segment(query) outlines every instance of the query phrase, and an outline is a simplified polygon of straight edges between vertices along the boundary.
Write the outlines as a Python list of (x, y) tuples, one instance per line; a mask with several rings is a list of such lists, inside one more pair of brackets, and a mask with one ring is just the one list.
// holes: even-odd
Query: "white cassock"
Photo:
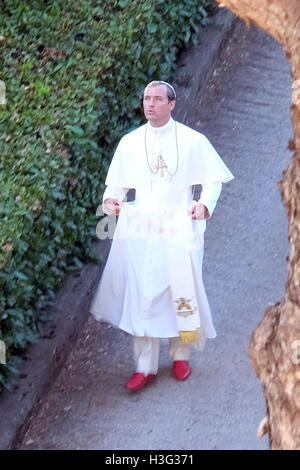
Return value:
[[(109, 197), (123, 201), (129, 188), (136, 188), (135, 202), (123, 202), (116, 227), (110, 252), (99, 284), (89, 310), (97, 320), (104, 320), (137, 337), (168, 338), (178, 337), (181, 330), (191, 331), (197, 329), (201, 332), (198, 338), (214, 338), (216, 334), (209, 305), (202, 280), (202, 265), (206, 220), (192, 220), (188, 212), (197, 202), (193, 199), (192, 186), (202, 184), (202, 192), (199, 201), (207, 207), (211, 217), (222, 188), (222, 183), (231, 181), (234, 177), (206, 137), (202, 134), (170, 118), (166, 125), (156, 128), (148, 123), (122, 137), (113, 158), (105, 182), (107, 186), (102, 201)], [(159, 154), (167, 167), (156, 171)], [(196, 341), (193, 346), (201, 348)]]

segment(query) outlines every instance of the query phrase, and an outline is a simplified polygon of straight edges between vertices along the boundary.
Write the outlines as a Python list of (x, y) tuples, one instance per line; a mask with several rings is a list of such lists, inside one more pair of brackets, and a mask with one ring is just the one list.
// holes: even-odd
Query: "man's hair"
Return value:
[(145, 88), (145, 89), (149, 87), (154, 87), (158, 86), (163, 85), (166, 87), (168, 100), (170, 102), (174, 100), (176, 100), (176, 93), (172, 85), (164, 81), (151, 81)]

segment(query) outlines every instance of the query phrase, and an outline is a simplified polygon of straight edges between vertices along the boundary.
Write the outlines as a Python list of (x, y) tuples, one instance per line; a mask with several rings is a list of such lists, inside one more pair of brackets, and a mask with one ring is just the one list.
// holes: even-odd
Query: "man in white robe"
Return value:
[[(191, 346), (202, 351), (206, 338), (214, 338), (216, 334), (202, 279), (202, 265), (206, 219), (211, 217), (222, 189), (222, 184), (235, 178), (204, 135), (174, 120), (171, 115), (176, 103), (175, 89), (167, 82), (157, 81), (147, 85), (144, 91), (143, 106), (147, 123), (124, 136), (121, 140), (113, 157), (106, 179), (106, 189), (103, 195), (102, 211), (109, 216), (119, 216), (110, 252), (90, 310), (97, 320), (104, 320), (133, 335), (136, 370), (125, 386), (130, 390), (137, 390), (156, 377), (158, 368), (160, 338), (169, 338), (169, 353), (173, 363), (173, 374), (177, 380), (186, 380), (192, 371), (189, 362)], [(198, 184), (203, 185), (199, 202), (193, 199), (193, 187)], [(125, 197), (130, 188), (136, 189), (135, 202), (125, 202)]]

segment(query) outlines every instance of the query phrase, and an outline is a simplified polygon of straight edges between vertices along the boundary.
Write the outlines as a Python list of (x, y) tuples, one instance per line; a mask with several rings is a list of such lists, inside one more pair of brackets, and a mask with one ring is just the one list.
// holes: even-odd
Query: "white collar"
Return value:
[(159, 127), (155, 127), (151, 125), (149, 121), (148, 120), (147, 126), (150, 131), (156, 134), (164, 135), (173, 129), (175, 125), (175, 122), (173, 118), (171, 116), (169, 120), (165, 125)]

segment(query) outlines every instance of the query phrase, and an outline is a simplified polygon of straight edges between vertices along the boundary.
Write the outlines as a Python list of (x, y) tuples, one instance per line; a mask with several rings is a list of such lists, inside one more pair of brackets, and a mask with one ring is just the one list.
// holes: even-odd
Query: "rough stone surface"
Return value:
[[(22, 449), (267, 449), (267, 438), (256, 440), (257, 425), (265, 414), (265, 405), (260, 384), (252, 370), (248, 356), (248, 348), (251, 334), (261, 318), (268, 303), (273, 303), (282, 297), (287, 276), (285, 259), (288, 254), (287, 221), (277, 184), (290, 159), (287, 143), (292, 134), (289, 112), (290, 71), (281, 46), (269, 36), (252, 25), (249, 30), (239, 19), (223, 47), (211, 79), (198, 79), (202, 64), (195, 59), (196, 47), (184, 54), (180, 63), (177, 91), (179, 98), (175, 118), (204, 133), (211, 141), (235, 176), (235, 180), (225, 185), (212, 218), (207, 225), (203, 273), (205, 286), (212, 310), (218, 335), (216, 339), (208, 341), (204, 353), (193, 352), (191, 357), (192, 375), (185, 383), (177, 382), (172, 376), (172, 370), (166, 341), (161, 342), (160, 368), (157, 380), (137, 393), (131, 393), (124, 389), (124, 384), (134, 370), (132, 355), (132, 339), (130, 335), (98, 322), (90, 315), (58, 376), (54, 378), (48, 392), (39, 396), (40, 402), (26, 423), (27, 432), (21, 440), (21, 432), (11, 447)], [(20, 405), (15, 402), (16, 412)]]

